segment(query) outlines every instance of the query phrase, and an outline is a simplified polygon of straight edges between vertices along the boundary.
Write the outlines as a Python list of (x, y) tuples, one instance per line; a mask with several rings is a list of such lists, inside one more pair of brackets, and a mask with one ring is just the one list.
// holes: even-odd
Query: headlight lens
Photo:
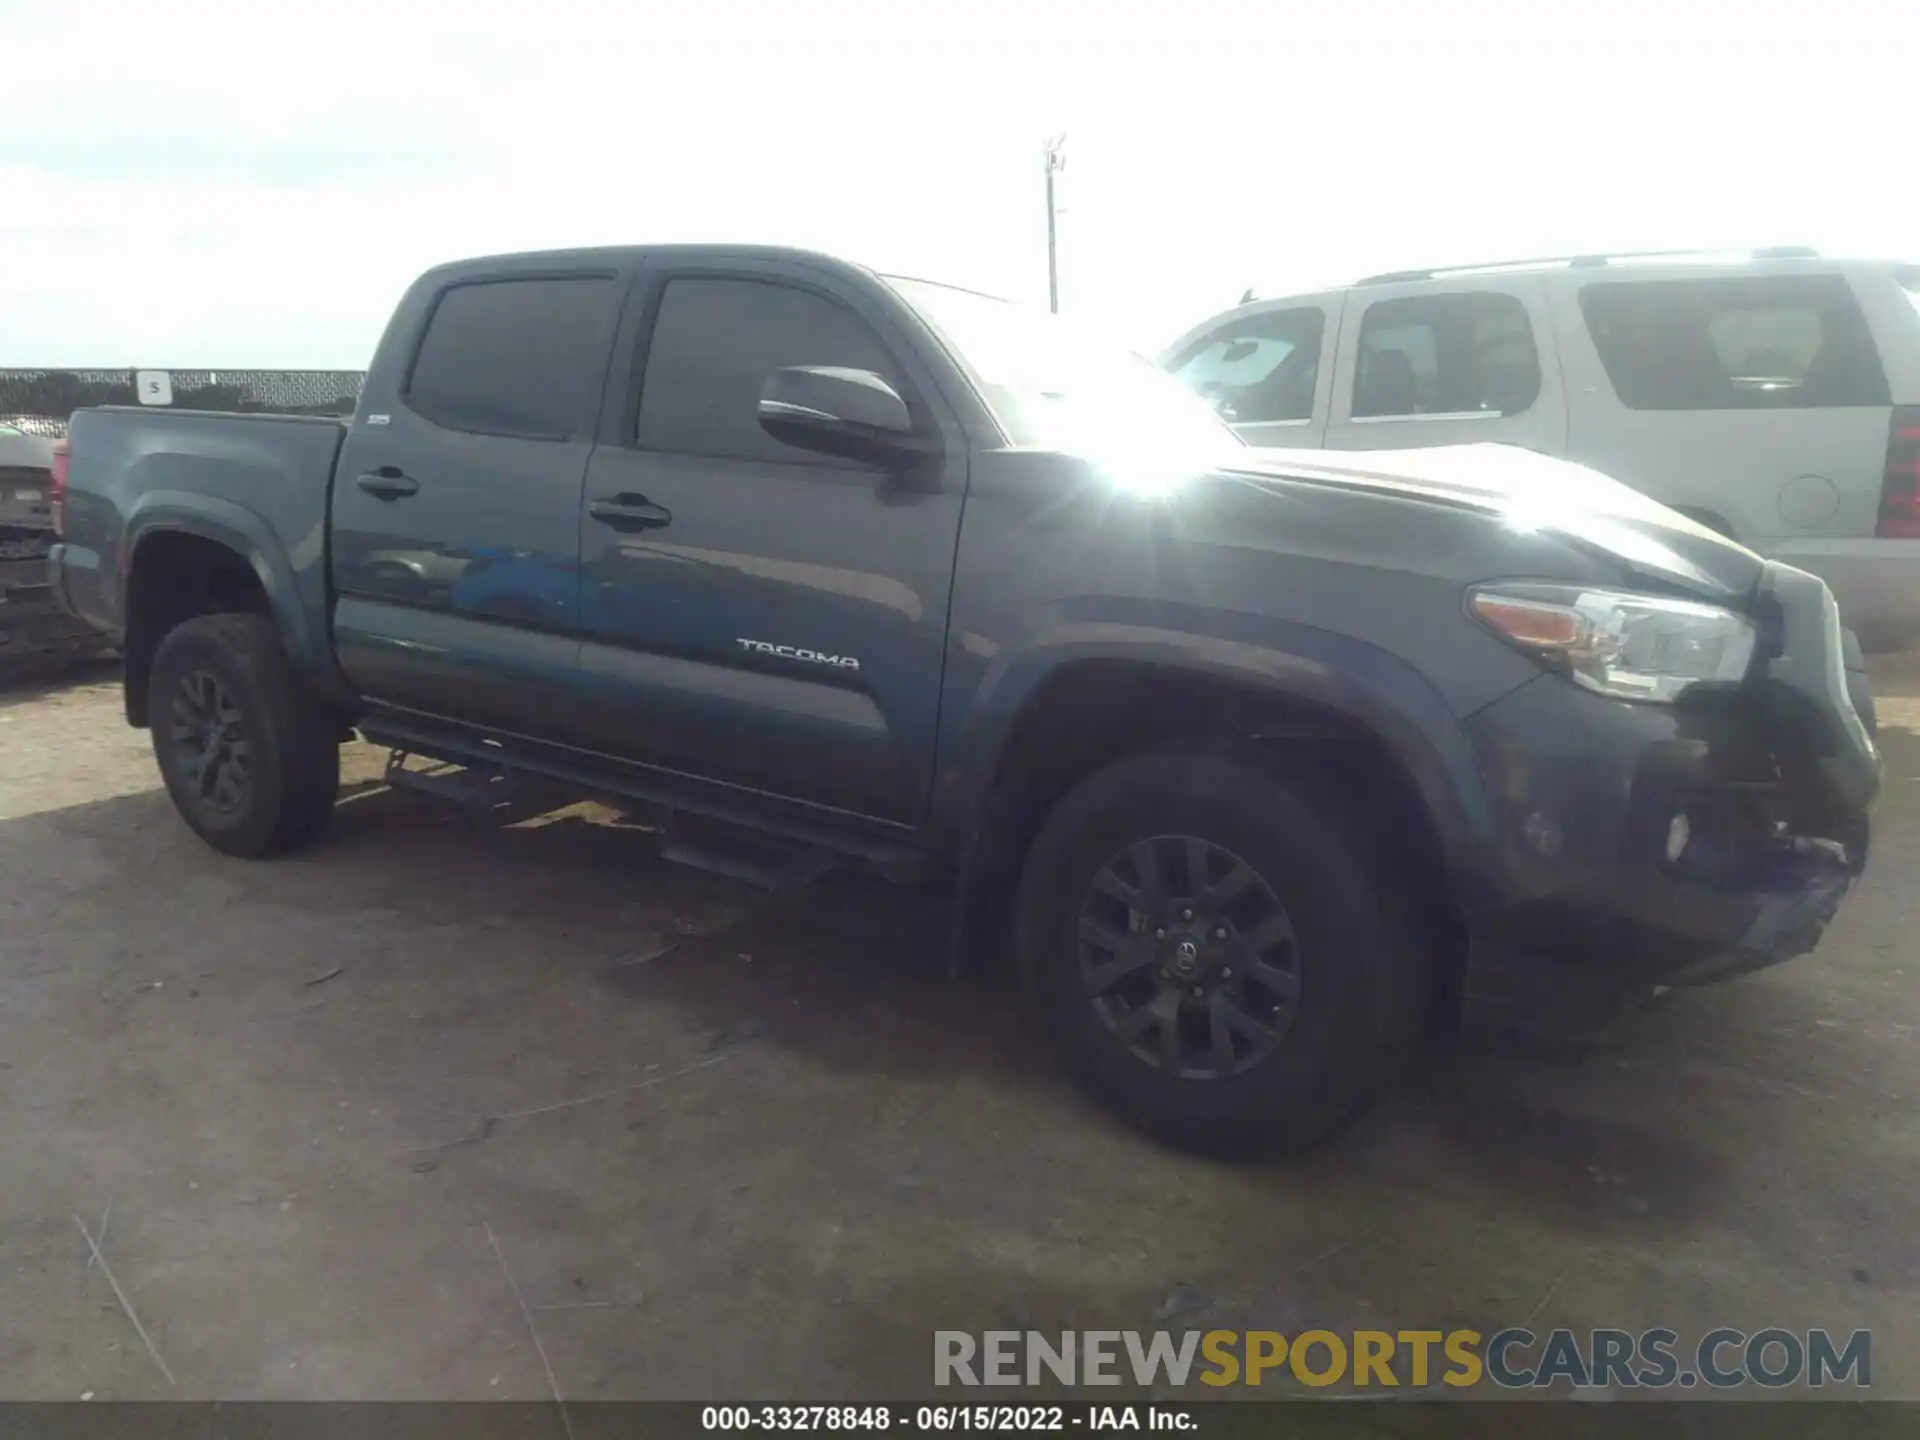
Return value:
[(1669, 703), (1693, 684), (1711, 681), (1735, 682), (1745, 677), (1755, 648), (1755, 627), (1744, 617), (1719, 607), (1658, 596), (1563, 585), (1504, 583), (1474, 588), (1469, 597), (1469, 611), (1503, 638), (1563, 669), (1579, 685), (1618, 698)]

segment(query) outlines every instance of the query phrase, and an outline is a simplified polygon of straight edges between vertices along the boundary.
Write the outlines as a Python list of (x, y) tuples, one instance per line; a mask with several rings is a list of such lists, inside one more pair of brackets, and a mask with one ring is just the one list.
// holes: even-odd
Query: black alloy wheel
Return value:
[(1398, 1073), (1433, 994), (1426, 910), (1366, 821), (1325, 776), (1285, 766), (1286, 756), (1171, 745), (1117, 760), (1085, 777), (1054, 804), (1026, 852), (1018, 899), (1016, 943), (1023, 982), (1050, 1037), (1077, 1078), (1128, 1121), (1183, 1147), (1214, 1155), (1296, 1153), (1328, 1138), (1353, 1119)]
[(330, 817), (338, 789), (340, 716), (294, 675), (277, 627), (268, 615), (226, 612), (192, 617), (168, 632), (155, 650), (149, 675), (147, 714), (154, 751), (171, 800), (190, 828), (214, 849), (232, 856), (255, 857), (296, 849), (316, 839)]
[(170, 740), (176, 750), (180, 773), (204, 807), (218, 815), (238, 814), (250, 801), (253, 793), (252, 754), (241, 712), (234, 697), (211, 671), (198, 668), (182, 676), (171, 698), (169, 710)]
[(1180, 1080), (1214, 1080), (1242, 1074), (1261, 1063), (1281, 1045), (1297, 1013), (1301, 992), (1300, 958), (1292, 921), (1271, 887), (1245, 859), (1223, 846), (1193, 835), (1160, 835), (1131, 844), (1108, 859), (1088, 887), (1081, 903), (1078, 932), (1080, 975), (1100, 1023), (1140, 1061)]

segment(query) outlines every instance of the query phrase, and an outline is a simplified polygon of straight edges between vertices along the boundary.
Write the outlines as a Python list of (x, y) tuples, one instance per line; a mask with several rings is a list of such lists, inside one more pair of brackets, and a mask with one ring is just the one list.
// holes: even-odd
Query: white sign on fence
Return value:
[(170, 406), (173, 402), (170, 373), (163, 370), (141, 370), (136, 372), (135, 381), (138, 400), (142, 405)]

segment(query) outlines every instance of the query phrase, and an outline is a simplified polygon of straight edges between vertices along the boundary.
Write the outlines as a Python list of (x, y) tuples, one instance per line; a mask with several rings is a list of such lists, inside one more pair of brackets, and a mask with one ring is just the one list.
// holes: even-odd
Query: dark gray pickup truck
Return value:
[(1035, 1005), (1072, 1068), (1128, 1117), (1175, 1141), (1207, 1149), (1297, 1148), (1331, 1134), (1376, 1094), (1424, 1021), (1466, 992), (1566, 1021), (1599, 1015), (1637, 987), (1716, 979), (1808, 951), (1863, 867), (1879, 773), (1869, 699), (1829, 591), (1587, 470), (1501, 446), (1348, 455), (1247, 450), (1169, 378), (1017, 306), (808, 254), (752, 247), (570, 251), (458, 262), (423, 276), (392, 318), (351, 422), (98, 408), (73, 417), (56, 570), (64, 602), (123, 646), (127, 719), (151, 730), (164, 781), (188, 824), (219, 851), (258, 856), (313, 840), (334, 803), (340, 742), (348, 736), (498, 774), (536, 774), (909, 877), (949, 877), (976, 941), (1005, 919)]

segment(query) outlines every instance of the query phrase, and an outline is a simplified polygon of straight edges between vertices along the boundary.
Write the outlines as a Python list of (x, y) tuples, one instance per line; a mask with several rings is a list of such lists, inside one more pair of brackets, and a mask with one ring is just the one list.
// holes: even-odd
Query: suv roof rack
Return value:
[(1775, 246), (1741, 250), (1713, 249), (1632, 251), (1581, 254), (1484, 262), (1389, 272), (1364, 277), (1355, 283), (1362, 285), (1393, 283), (1432, 279), (1443, 275), (1560, 265), (1570, 268), (1603, 268), (1617, 261), (1632, 260), (1727, 256), (1735, 256), (1759, 260), (1820, 258), (1817, 249), (1804, 246)]

